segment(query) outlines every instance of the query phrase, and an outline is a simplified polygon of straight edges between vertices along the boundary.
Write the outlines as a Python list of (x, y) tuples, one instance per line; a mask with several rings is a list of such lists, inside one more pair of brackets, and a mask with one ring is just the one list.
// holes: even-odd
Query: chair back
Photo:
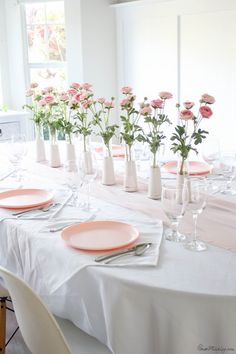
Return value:
[(9, 292), (14, 306), (15, 313), (21, 332), (26, 344), (31, 352), (34, 354), (71, 354), (71, 353), (64, 336), (56, 321), (52, 315), (41, 300), (25, 282), (4, 268), (0, 267), (0, 276), (3, 278), (5, 285)]

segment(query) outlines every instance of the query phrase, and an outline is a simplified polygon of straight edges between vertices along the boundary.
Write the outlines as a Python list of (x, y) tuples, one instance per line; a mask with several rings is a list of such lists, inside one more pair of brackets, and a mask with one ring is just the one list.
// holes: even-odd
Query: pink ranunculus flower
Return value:
[(80, 102), (81, 100), (82, 93), (81, 95), (81, 93), (77, 93), (74, 97), (74, 101), (76, 102)]
[(81, 85), (78, 83), (74, 82), (70, 84), (70, 88), (72, 88), (78, 90), (79, 89)]
[(189, 111), (191, 110), (186, 109), (181, 111), (180, 112), (180, 118), (184, 120), (189, 120), (193, 119), (194, 115), (193, 112)]
[(31, 89), (27, 89), (25, 93), (26, 97), (29, 97), (33, 95), (34, 93), (34, 91), (30, 88)]
[(31, 86), (29, 87), (33, 89), (38, 87), (38, 83), (34, 82), (33, 82), (29, 85)]
[(62, 92), (59, 97), (61, 101), (65, 101), (64, 102), (69, 100), (69, 97), (67, 93), (66, 92)]
[(104, 97), (101, 97), (96, 100), (101, 104), (104, 104), (106, 100)]
[(104, 104), (105, 107), (108, 108), (114, 108), (114, 102), (112, 101), (105, 101)]
[(183, 102), (184, 107), (187, 109), (191, 109), (195, 104), (195, 103), (190, 101), (187, 101)]
[(163, 91), (159, 93), (159, 96), (160, 98), (166, 100), (164, 99), (169, 99), (173, 97), (173, 95), (169, 92), (167, 92)]
[(44, 99), (46, 103), (47, 104), (51, 104), (55, 101), (54, 96), (50, 95), (48, 95), (44, 97)]
[(124, 86), (123, 88), (122, 86), (121, 92), (124, 94), (131, 94), (132, 92), (132, 88), (129, 86)]
[(120, 103), (121, 107), (125, 107), (129, 105), (130, 105), (130, 101), (127, 97), (126, 99), (123, 99)]
[(44, 98), (42, 98), (39, 102), (39, 106), (42, 107), (43, 107), (47, 104)]
[(46, 93), (50, 93), (56, 90), (55, 89), (55, 88), (51, 86), (45, 88), (44, 89)]
[(159, 99), (156, 99), (151, 101), (151, 106), (154, 108), (163, 108), (163, 102), (164, 104), (163, 100)]
[(199, 111), (202, 117), (205, 118), (210, 118), (213, 113), (210, 107), (206, 106), (201, 106), (199, 109)]
[(144, 106), (144, 107), (140, 109), (140, 114), (145, 116), (151, 114), (152, 112), (152, 108), (149, 106)]
[(203, 102), (209, 104), (213, 104), (215, 102), (215, 98), (212, 96), (208, 94), (203, 94), (201, 97), (201, 102)]
[(79, 92), (73, 88), (70, 89), (68, 89), (67, 93), (70, 95), (74, 96), (75, 95)]
[(83, 83), (81, 86), (82, 88), (86, 90), (90, 90), (92, 88), (92, 84), (87, 83)]
[(89, 98), (91, 95), (92, 97), (92, 92), (90, 91), (85, 91), (87, 92), (83, 92), (81, 95), (81, 100), (85, 100)]
[(93, 100), (91, 99), (88, 100), (82, 103), (83, 108), (87, 109), (93, 104)]

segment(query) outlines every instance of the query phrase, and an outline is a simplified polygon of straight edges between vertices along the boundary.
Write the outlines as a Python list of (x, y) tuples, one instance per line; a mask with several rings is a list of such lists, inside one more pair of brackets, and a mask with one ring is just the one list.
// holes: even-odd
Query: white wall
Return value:
[(94, 85), (95, 94), (108, 97), (115, 96), (117, 87), (116, 82), (117, 79), (116, 74), (116, 39), (115, 10), (109, 6), (109, 0), (81, 0), (81, 7), (82, 33), (83, 72), (84, 80), (93, 83)]
[[(208, 92), (216, 97), (216, 102), (212, 107), (214, 114), (212, 118), (205, 122), (205, 126), (211, 134), (220, 139), (224, 146), (229, 145), (236, 149), (235, 135), (236, 127), (236, 35), (236, 0), (177, 0), (173, 1), (160, 3), (156, 1), (139, 1), (127, 4), (113, 5), (117, 12), (118, 40), (118, 75), (119, 85), (128, 84), (134, 87), (138, 94), (150, 96), (162, 89), (166, 89), (173, 92), (175, 96), (174, 103), (178, 101), (193, 100), (197, 104), (201, 94)], [(171, 109), (172, 121), (178, 116)]]

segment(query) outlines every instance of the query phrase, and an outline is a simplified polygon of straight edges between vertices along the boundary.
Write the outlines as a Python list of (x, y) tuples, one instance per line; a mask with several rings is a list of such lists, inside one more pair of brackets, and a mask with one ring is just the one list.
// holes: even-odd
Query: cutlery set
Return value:
[(133, 247), (124, 249), (110, 253), (99, 256), (94, 259), (96, 263), (97, 262), (104, 262), (104, 264), (108, 264), (117, 259), (123, 256), (127, 255), (132, 254), (135, 256), (140, 256), (142, 255), (151, 247), (152, 243), (141, 243), (139, 244), (138, 244)]

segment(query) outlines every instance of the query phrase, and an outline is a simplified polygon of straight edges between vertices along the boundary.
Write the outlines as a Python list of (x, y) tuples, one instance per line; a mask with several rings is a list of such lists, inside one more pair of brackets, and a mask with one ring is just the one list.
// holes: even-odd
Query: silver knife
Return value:
[(137, 250), (137, 248), (142, 247), (145, 245), (151, 245), (151, 243), (141, 243), (134, 246), (134, 247), (123, 249), (119, 251), (117, 251), (107, 254), (102, 255), (95, 258), (95, 262), (101, 262), (110, 258), (116, 257), (116, 256), (124, 254), (133, 252)]

